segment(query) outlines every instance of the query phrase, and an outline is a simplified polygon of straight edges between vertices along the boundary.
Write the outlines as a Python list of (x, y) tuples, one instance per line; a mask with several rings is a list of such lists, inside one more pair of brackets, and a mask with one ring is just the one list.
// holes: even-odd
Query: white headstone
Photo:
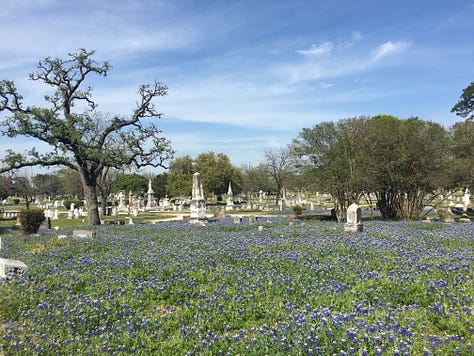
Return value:
[(147, 199), (147, 203), (146, 208), (149, 209), (150, 209), (156, 206), (155, 205), (154, 192), (152, 188), (152, 182), (150, 179), (148, 183)]
[(206, 213), (206, 202), (205, 204), (203, 189), (200, 174), (196, 172), (193, 176), (192, 194), (192, 198), (190, 206), (190, 221), (193, 222), (197, 220), (207, 220)]
[(6, 279), (10, 279), (15, 276), (21, 276), (25, 274), (27, 269), (27, 265), (22, 262), (17, 260), (12, 260), (8, 259), (0, 258), (0, 278)]
[(80, 238), (91, 238), (96, 236), (96, 232), (92, 230), (73, 230), (73, 237)]
[(344, 226), (344, 231), (347, 232), (360, 232), (363, 230), (363, 226), (361, 222), (361, 210), (359, 206), (357, 204), (353, 203), (348, 207), (347, 212), (347, 221), (345, 225)]
[(229, 182), (228, 190), (227, 195), (227, 201), (225, 209), (227, 211), (232, 211), (234, 206), (233, 196), (232, 185), (231, 187), (231, 182)]
[(466, 212), (471, 203), (470, 200), (470, 194), (468, 189), (466, 189), (463, 198), (463, 211)]

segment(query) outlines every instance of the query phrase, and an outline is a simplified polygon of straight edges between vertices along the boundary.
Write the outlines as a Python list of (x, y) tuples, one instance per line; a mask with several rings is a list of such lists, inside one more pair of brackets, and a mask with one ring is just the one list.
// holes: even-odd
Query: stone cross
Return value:
[(347, 212), (347, 221), (345, 225), (344, 226), (344, 231), (347, 232), (361, 232), (363, 229), (363, 225), (361, 222), (361, 209), (355, 202), (348, 207)]

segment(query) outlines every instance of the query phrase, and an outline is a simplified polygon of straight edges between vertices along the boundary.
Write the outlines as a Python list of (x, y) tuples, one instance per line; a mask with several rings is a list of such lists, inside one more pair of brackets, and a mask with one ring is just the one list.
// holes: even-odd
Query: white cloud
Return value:
[(333, 48), (334, 47), (332, 43), (328, 41), (323, 43), (318, 46), (314, 44), (313, 43), (309, 50), (297, 50), (296, 52), (305, 56), (312, 56), (312, 57), (325, 55), (330, 54)]
[(410, 47), (410, 43), (405, 41), (401, 41), (397, 42), (388, 41), (377, 47), (373, 54), (373, 59), (376, 61), (389, 56), (400, 53), (404, 51), (408, 48)]

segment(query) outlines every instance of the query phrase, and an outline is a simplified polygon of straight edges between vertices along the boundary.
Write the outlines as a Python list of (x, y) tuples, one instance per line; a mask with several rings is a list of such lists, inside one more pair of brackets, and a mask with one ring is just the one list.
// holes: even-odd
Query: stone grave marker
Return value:
[(92, 238), (96, 236), (96, 232), (92, 230), (73, 230), (73, 237), (82, 238)]
[(190, 221), (193, 222), (201, 220), (207, 220), (206, 213), (206, 203), (205, 201), (200, 173), (196, 172), (193, 176), (192, 193), (192, 199), (190, 205)]
[(233, 196), (232, 185), (231, 187), (231, 182), (229, 182), (228, 190), (227, 195), (226, 205), (225, 210), (228, 211), (232, 211), (234, 206)]
[(361, 222), (361, 210), (359, 206), (357, 204), (353, 203), (348, 207), (347, 212), (347, 221), (345, 225), (344, 226), (344, 231), (347, 232), (361, 232), (363, 229), (363, 225)]
[(26, 264), (20, 261), (2, 258), (0, 258), (0, 278), (6, 279), (10, 279), (16, 276), (22, 276), (26, 273), (27, 269), (27, 268)]

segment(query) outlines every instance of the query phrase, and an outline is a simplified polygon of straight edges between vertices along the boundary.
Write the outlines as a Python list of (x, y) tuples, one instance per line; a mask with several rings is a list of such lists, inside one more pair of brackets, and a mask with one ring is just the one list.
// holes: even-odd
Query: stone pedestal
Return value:
[(196, 172), (193, 176), (192, 195), (190, 206), (190, 222), (193, 223), (197, 221), (207, 220), (206, 213), (206, 204), (203, 191), (202, 183), (200, 178), (200, 174)]
[(190, 217), (191, 221), (202, 220), (206, 220), (206, 204), (204, 199), (202, 198), (194, 198), (191, 200), (190, 207)]

